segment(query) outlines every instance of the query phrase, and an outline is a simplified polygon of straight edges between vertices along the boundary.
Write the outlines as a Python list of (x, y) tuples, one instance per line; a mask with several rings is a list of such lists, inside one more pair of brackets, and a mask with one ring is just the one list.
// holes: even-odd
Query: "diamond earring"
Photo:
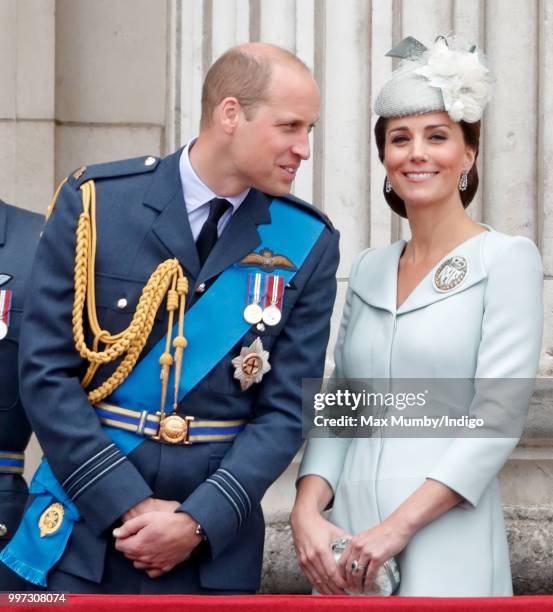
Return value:
[(459, 181), (459, 191), (466, 191), (468, 184), (468, 171), (466, 170), (461, 173), (461, 175)]
[(385, 191), (386, 193), (390, 193), (392, 190), (392, 186), (390, 181), (388, 177), (386, 177), (385, 184)]

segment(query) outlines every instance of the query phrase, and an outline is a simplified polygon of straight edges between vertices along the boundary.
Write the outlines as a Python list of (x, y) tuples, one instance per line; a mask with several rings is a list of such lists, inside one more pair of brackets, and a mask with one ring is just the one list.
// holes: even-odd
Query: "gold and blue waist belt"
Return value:
[(102, 424), (111, 427), (131, 432), (150, 439), (171, 444), (187, 444), (232, 441), (245, 427), (247, 423), (247, 419), (235, 420), (209, 420), (172, 413), (165, 415), (162, 419), (159, 413), (155, 414), (147, 411), (139, 411), (121, 407), (101, 401), (94, 408)]
[(9, 451), (0, 451), (0, 474), (23, 474), (24, 466), (24, 453)]

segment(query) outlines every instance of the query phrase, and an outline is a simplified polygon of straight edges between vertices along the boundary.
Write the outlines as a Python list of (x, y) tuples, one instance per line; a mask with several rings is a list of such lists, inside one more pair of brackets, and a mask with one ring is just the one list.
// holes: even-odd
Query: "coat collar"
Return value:
[(269, 205), (273, 198), (252, 188), (225, 228), (204, 266), (201, 270), (195, 243), (187, 216), (179, 170), (180, 149), (160, 162), (144, 200), (144, 204), (160, 213), (152, 227), (154, 234), (181, 263), (188, 274), (196, 280), (196, 285), (215, 276), (253, 250), (261, 242), (256, 225), (270, 223)]
[[(398, 316), (426, 306), (462, 292), (485, 278), (487, 274), (484, 265), (482, 253), (484, 243), (489, 232), (484, 232), (465, 241), (456, 247), (441, 259), (420, 282), (397, 310), (397, 276), (399, 260), (407, 242), (400, 240), (386, 247), (370, 251), (363, 258), (355, 275), (351, 280), (351, 288), (359, 297), (372, 306), (388, 311)], [(467, 260), (468, 268), (464, 280), (456, 287), (448, 291), (440, 292), (434, 287), (433, 280), (436, 271), (440, 264), (454, 256), (462, 256)]]
[(144, 199), (145, 205), (159, 212), (159, 216), (155, 220), (152, 226), (152, 231), (164, 245), (180, 262), (190, 276), (194, 278), (198, 275), (200, 268), (200, 263), (186, 212), (179, 172), (179, 162), (181, 149), (161, 161), (154, 174), (152, 181)]

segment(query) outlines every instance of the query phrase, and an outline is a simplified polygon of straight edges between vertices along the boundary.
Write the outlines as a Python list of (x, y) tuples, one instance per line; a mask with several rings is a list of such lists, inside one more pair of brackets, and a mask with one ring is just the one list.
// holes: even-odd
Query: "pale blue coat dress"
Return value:
[[(542, 299), (543, 276), (540, 257), (534, 244), (525, 237), (513, 237), (491, 230), (464, 241), (442, 260), (458, 255), (466, 259), (469, 268), (463, 282), (450, 291), (438, 292), (433, 284), (434, 268), (419, 284), (400, 307), (396, 309), (397, 271), (405, 241), (361, 253), (352, 269), (341, 326), (335, 352), (336, 376), (346, 378), (535, 378), (541, 345), (543, 312)], [(517, 437), (463, 438), (374, 438), (339, 439), (312, 438), (308, 444), (298, 477), (313, 474), (327, 479), (335, 494), (330, 520), (354, 535), (379, 523), (430, 477), (447, 485), (467, 500), (418, 531), (398, 558), (401, 571), (400, 596), (504, 596), (512, 594), (511, 572), (497, 474), (516, 445)], [(531, 392), (513, 401), (500, 397), (498, 410), (525, 417)], [(469, 414), (478, 416), (487, 397), (477, 391), (470, 403)]]

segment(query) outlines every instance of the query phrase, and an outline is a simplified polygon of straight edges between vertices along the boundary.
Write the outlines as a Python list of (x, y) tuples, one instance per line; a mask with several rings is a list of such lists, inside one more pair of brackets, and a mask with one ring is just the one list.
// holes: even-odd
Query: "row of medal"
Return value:
[(284, 276), (263, 274), (259, 273), (249, 273), (248, 278), (246, 304), (243, 315), (246, 322), (252, 325), (258, 324), (258, 327), (263, 324), (270, 326), (274, 326), (278, 325), (282, 317), (282, 306), (285, 281)]

